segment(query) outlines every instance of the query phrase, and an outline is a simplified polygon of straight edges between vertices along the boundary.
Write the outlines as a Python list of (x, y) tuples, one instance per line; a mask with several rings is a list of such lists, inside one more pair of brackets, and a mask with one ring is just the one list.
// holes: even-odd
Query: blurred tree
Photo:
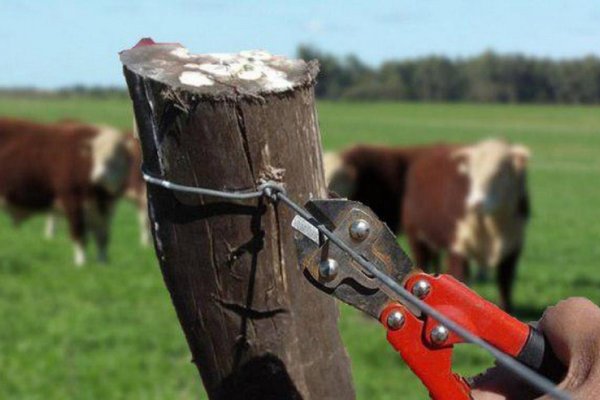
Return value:
[[(464, 59), (453, 59), (443, 56), (431, 56), (414, 59), (388, 61), (376, 68), (367, 65), (355, 55), (340, 57), (323, 52), (312, 46), (302, 45), (297, 49), (298, 57), (307, 60), (317, 59), (321, 64), (315, 93), (318, 98), (374, 101), (379, 100), (509, 102), (578, 103), (587, 104), (600, 103), (600, 58), (593, 56), (568, 60), (556, 60), (513, 54), (500, 55), (490, 50), (477, 56)], [(52, 92), (39, 91), (34, 88), (0, 89), (0, 94), (36, 97), (47, 97), (57, 95), (61, 97), (86, 96), (101, 98), (126, 97), (127, 93), (122, 87), (107, 87), (75, 85)]]
[(597, 58), (591, 56), (581, 60), (563, 61), (556, 66), (553, 72), (552, 77), (553, 86), (557, 87), (556, 94), (557, 101), (571, 103), (589, 103), (598, 102), (600, 97), (600, 64)]
[(331, 54), (322, 52), (310, 46), (303, 45), (298, 48), (298, 57), (305, 59), (318, 59), (322, 67), (316, 91), (317, 97), (330, 99), (375, 100), (475, 101), (482, 102), (539, 102), (600, 103), (600, 59), (592, 56), (573, 60), (554, 60), (524, 56), (517, 54), (500, 55), (492, 51), (487, 51), (478, 56), (465, 59), (452, 59), (441, 56), (431, 56), (411, 60), (389, 61), (374, 69), (368, 66), (354, 55), (339, 58)]
[(423, 100), (432, 100), (436, 101), (447, 100), (456, 100), (463, 97), (464, 80), (455, 63), (451, 62), (448, 58), (433, 56), (417, 60), (414, 70), (414, 75), (412, 84), (416, 98)]
[(357, 84), (362, 80), (366, 79), (367, 75), (371, 74), (371, 70), (356, 57), (351, 55), (341, 61), (333, 55), (323, 53), (309, 46), (300, 46), (298, 50), (298, 57), (307, 60), (317, 59), (320, 64), (320, 72), (318, 78), (318, 84), (316, 88), (316, 93), (317, 97), (331, 98), (335, 99), (341, 97), (343, 90)]

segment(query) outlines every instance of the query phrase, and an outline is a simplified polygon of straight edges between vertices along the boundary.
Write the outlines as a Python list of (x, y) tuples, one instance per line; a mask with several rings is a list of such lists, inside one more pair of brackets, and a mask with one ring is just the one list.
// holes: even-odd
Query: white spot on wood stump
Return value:
[(270, 53), (263, 50), (248, 50), (246, 51), (240, 51), (239, 55), (253, 61), (257, 60), (260, 61), (264, 61), (269, 60), (273, 57)]
[(191, 87), (195, 87), (199, 93), (210, 93), (229, 92), (234, 88), (238, 88), (245, 93), (258, 93), (262, 91), (280, 92), (292, 89), (296, 85), (310, 80), (314, 70), (303, 61), (299, 60), (289, 60), (281, 56), (275, 56), (263, 50), (252, 50), (229, 54), (216, 53), (200, 55), (190, 54), (187, 49), (175, 45), (163, 44), (158, 47), (143, 47), (132, 49), (122, 53), (121, 57), (125, 65), (135, 72), (172, 85), (178, 83)]
[(214, 81), (212, 80), (204, 74), (200, 72), (194, 71), (183, 71), (179, 77), (179, 81), (183, 84), (190, 86), (200, 87), (201, 86), (209, 86), (214, 84)]
[(222, 63), (228, 63), (233, 62), (239, 59), (239, 55), (235, 53), (210, 53), (205, 56), (215, 59), (217, 62)]
[(185, 66), (183, 67), (190, 69), (200, 69), (200, 64), (192, 63), (187, 63), (183, 65)]
[(276, 90), (287, 89), (291, 88), (293, 84), (287, 79), (287, 75), (283, 72), (269, 67), (266, 67), (262, 69), (264, 74), (267, 79), (265, 85), (268, 90)]
[(247, 64), (243, 66), (243, 70), (239, 73), (237, 75), (238, 78), (244, 80), (255, 80), (260, 79), (263, 75), (261, 69), (254, 66), (250, 64)]
[(188, 49), (183, 47), (178, 47), (174, 49), (169, 53), (177, 57), (185, 59), (188, 59), (192, 57), (189, 53)]
[(198, 69), (210, 74), (217, 76), (226, 77), (231, 76), (237, 73), (242, 69), (242, 65), (238, 63), (226, 63), (212, 64), (206, 63), (198, 66)]

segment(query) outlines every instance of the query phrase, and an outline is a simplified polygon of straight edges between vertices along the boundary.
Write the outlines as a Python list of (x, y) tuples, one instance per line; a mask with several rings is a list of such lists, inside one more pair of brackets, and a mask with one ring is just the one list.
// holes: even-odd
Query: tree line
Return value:
[(387, 61), (376, 67), (369, 66), (355, 56), (338, 57), (309, 46), (298, 47), (298, 57), (306, 60), (317, 59), (321, 63), (316, 90), (317, 97), (327, 99), (370, 100), (447, 101), (502, 102), (577, 103), (589, 104), (600, 102), (600, 59), (594, 56), (572, 59), (559, 60), (514, 54), (500, 54), (490, 51), (474, 57), (455, 59), (443, 56), (431, 56), (412, 59)]
[[(316, 92), (318, 98), (337, 100), (359, 100), (448, 101), (568, 103), (590, 104), (600, 103), (600, 58), (593, 56), (561, 60), (534, 57), (517, 54), (500, 54), (490, 51), (470, 58), (451, 58), (443, 56), (431, 56), (412, 59), (387, 61), (376, 67), (369, 66), (354, 55), (339, 57), (302, 44), (297, 51), (298, 57), (307, 60), (317, 59), (321, 63)], [(22, 97), (72, 97), (81, 96), (101, 98), (128, 97), (124, 87), (111, 87), (75, 85), (57, 90), (47, 91), (31, 88), (0, 88), (0, 96)]]
[(21, 98), (40, 98), (45, 99), (82, 97), (86, 97), (102, 99), (123, 98), (130, 98), (124, 87), (114, 86), (91, 86), (80, 84), (51, 90), (41, 89), (34, 87), (26, 87), (0, 88), (0, 97)]

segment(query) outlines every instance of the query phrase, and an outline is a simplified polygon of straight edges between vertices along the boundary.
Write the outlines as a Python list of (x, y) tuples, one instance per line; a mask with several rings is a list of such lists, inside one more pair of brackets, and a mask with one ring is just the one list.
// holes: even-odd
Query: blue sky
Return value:
[(0, 0), (0, 32), (2, 55), (0, 59), (0, 86), (35, 86), (51, 88), (75, 84), (124, 85), (117, 51), (132, 46), (140, 37), (149, 36), (158, 41), (179, 41), (195, 52), (227, 52), (260, 47), (277, 54), (294, 55), (298, 43), (313, 44), (326, 51), (341, 55), (354, 53), (373, 66), (386, 59), (411, 57), (435, 53), (453, 56), (468, 56), (489, 49), (505, 52), (518, 52), (560, 58), (593, 54), (600, 55), (600, 0), (498, 0), (494, 1), (390, 0), (314, 0), (244, 1), (182, 0), (156, 1), (128, 0)]

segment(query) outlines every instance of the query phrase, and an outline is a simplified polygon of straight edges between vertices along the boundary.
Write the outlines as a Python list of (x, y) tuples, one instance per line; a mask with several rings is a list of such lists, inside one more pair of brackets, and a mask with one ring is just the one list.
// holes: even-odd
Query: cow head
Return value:
[(513, 145), (497, 139), (489, 139), (470, 146), (460, 148), (452, 155), (458, 162), (458, 171), (469, 178), (469, 190), (466, 200), (467, 209), (487, 213), (494, 213), (509, 203), (512, 199), (516, 201), (523, 185), (523, 177), (530, 151), (524, 146), (515, 144)]
[(102, 187), (111, 194), (117, 194), (124, 186), (129, 171), (130, 163), (130, 158), (123, 135), (114, 128), (103, 126), (98, 126), (97, 133), (91, 143), (92, 153), (92, 161), (91, 182)]
[(354, 191), (355, 187), (356, 173), (355, 169), (344, 161), (342, 156), (336, 152), (324, 152), (323, 159), (326, 185), (330, 191), (335, 193), (342, 197), (350, 197)]

